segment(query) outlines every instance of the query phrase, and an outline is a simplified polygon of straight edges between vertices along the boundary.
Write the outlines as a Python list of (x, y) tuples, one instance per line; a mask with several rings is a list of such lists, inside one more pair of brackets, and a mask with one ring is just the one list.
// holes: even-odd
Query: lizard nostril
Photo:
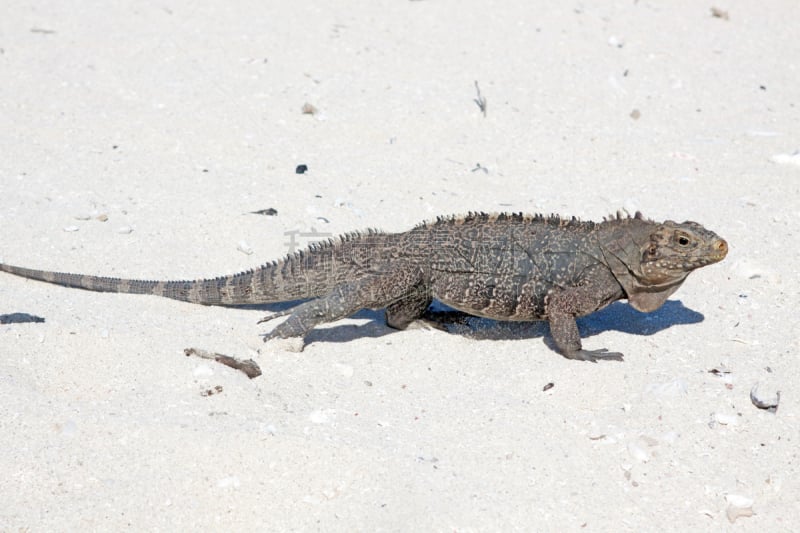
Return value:
[(728, 246), (727, 242), (723, 239), (719, 239), (714, 245), (714, 247), (721, 255), (726, 255), (728, 251)]

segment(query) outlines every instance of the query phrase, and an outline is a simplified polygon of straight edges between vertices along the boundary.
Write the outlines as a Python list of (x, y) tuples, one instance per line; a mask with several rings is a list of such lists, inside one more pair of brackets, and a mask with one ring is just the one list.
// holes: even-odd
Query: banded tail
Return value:
[(191, 303), (206, 305), (238, 305), (280, 302), (319, 297), (328, 293), (338, 284), (353, 277), (355, 272), (369, 267), (370, 254), (365, 252), (372, 248), (377, 242), (386, 239), (389, 235), (370, 230), (364, 233), (351, 233), (329, 241), (313, 244), (307, 249), (250, 270), (227, 276), (194, 280), (162, 281), (117, 278), (39, 270), (0, 263), (0, 271), (31, 279), (68, 287), (101, 292), (154, 295)]
[(14, 275), (67, 287), (102, 292), (155, 295), (192, 303), (207, 305), (232, 305), (252, 303), (265, 303), (272, 300), (254, 299), (253, 280), (259, 269), (230, 276), (210, 279), (171, 281), (158, 281), (116, 278), (39, 270), (4, 264), (0, 264), (0, 270)]

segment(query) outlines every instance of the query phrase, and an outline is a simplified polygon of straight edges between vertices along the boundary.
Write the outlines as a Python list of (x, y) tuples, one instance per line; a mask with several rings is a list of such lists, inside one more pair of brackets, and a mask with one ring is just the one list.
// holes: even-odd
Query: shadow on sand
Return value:
[[(680, 300), (670, 300), (653, 313), (642, 313), (635, 310), (626, 303), (616, 302), (601, 310), (578, 320), (579, 331), (583, 339), (609, 331), (618, 331), (635, 335), (648, 336), (673, 326), (698, 323), (705, 319), (702, 314), (684, 306)], [(439, 324), (450, 333), (478, 340), (501, 340), (538, 338), (548, 336), (548, 327), (545, 321), (525, 322), (499, 321), (472, 316), (448, 308), (435, 301), (425, 317)], [(359, 338), (377, 338), (398, 332), (385, 324), (384, 311), (361, 310), (350, 318), (370, 320), (365, 324), (358, 325), (350, 324), (340, 325), (312, 330), (306, 337), (306, 343), (319, 342), (346, 342)], [(278, 312), (303, 302), (288, 302), (252, 308), (270, 312)]]

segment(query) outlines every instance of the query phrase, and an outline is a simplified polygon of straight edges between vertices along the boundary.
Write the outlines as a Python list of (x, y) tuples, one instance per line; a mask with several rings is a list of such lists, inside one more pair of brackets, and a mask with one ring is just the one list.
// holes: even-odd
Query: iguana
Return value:
[(228, 276), (190, 281), (145, 281), (34, 270), (0, 263), (0, 271), (64, 286), (98, 291), (155, 295), (203, 305), (234, 305), (309, 300), (264, 318), (262, 322), (289, 314), (265, 339), (301, 337), (319, 324), (346, 317), (363, 308), (384, 309), (387, 325), (401, 330), (423, 315), (434, 299), (465, 313), (493, 319), (517, 321), (548, 320), (556, 348), (566, 358), (579, 360), (622, 359), (621, 353), (583, 349), (575, 319), (600, 309), (617, 300), (626, 299), (637, 311), (650, 312), (660, 307), (693, 270), (723, 260), (729, 248), (725, 240), (695, 222), (652, 222), (638, 212), (633, 216), (617, 213), (599, 223), (555, 216), (471, 213), (465, 216), (440, 217), (402, 233), (384, 233), (376, 230), (348, 233), (248, 271)]

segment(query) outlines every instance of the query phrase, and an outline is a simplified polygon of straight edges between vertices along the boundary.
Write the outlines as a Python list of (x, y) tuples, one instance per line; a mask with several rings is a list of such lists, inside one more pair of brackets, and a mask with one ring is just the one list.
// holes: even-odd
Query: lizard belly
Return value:
[(433, 296), (446, 305), (458, 310), (473, 315), (498, 320), (523, 321), (541, 320), (546, 318), (544, 292), (534, 283), (529, 280), (521, 280), (517, 283), (512, 283), (506, 286), (494, 277), (476, 278), (472, 277), (457, 283), (451, 283), (443, 287), (434, 286)]

